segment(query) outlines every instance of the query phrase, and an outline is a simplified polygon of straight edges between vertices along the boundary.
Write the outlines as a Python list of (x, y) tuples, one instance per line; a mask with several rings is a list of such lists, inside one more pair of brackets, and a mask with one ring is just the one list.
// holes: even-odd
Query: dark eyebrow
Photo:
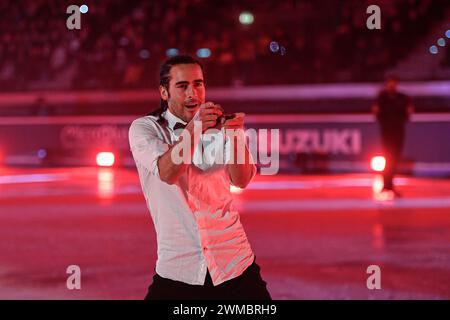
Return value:
[[(187, 81), (178, 81), (180, 82), (176, 82), (175, 85), (188, 84), (190, 83)], [(202, 83), (205, 81), (202, 79), (197, 79), (192, 82), (196, 83)]]

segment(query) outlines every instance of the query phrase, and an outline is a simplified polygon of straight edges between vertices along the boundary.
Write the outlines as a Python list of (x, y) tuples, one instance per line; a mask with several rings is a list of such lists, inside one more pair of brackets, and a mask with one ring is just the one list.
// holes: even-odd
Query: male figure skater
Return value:
[(384, 183), (383, 188), (383, 192), (392, 192), (398, 196), (400, 195), (394, 187), (393, 180), (397, 170), (398, 162), (400, 161), (405, 137), (405, 125), (413, 111), (413, 106), (409, 97), (397, 90), (398, 81), (395, 76), (391, 76), (386, 80), (384, 89), (380, 92), (372, 109), (378, 121), (380, 130), (383, 152), (386, 159), (386, 165), (383, 174)]
[[(244, 149), (245, 163), (236, 162), (239, 143), (246, 143), (243, 135), (244, 113), (237, 113), (232, 119), (222, 120), (223, 110), (219, 105), (205, 101), (205, 83), (202, 65), (190, 56), (181, 55), (170, 58), (161, 66), (159, 91), (161, 99), (161, 107), (149, 115), (135, 120), (129, 129), (129, 142), (137, 168), (143, 192), (156, 229), (158, 253), (154, 277), (145, 299), (272, 299), (261, 276), (252, 250), (240, 221), (238, 212), (234, 209), (229, 184), (245, 188), (257, 172), (246, 145)], [(190, 144), (190, 152), (182, 148), (181, 156), (193, 161), (201, 144), (205, 147), (205, 134), (195, 139), (194, 122), (201, 123), (202, 133), (211, 128), (224, 128), (215, 133), (218, 143), (222, 142), (224, 153), (230, 155), (228, 160), (235, 160), (223, 164), (217, 163), (211, 164), (176, 161), (174, 157), (178, 152), (181, 143)], [(229, 134), (235, 129), (240, 134)]]

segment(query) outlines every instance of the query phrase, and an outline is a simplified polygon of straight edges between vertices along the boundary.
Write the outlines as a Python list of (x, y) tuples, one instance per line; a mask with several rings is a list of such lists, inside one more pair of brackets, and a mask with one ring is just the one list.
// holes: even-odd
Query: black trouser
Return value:
[(167, 279), (155, 274), (153, 278), (153, 282), (149, 287), (145, 300), (271, 300), (271, 297), (266, 287), (266, 283), (261, 277), (260, 272), (260, 268), (254, 261), (240, 276), (224, 282), (217, 286), (213, 286), (209, 271), (207, 274), (204, 285), (192, 285), (177, 281)]
[(383, 150), (386, 160), (386, 164), (385, 169), (383, 173), (384, 187), (385, 189), (392, 190), (394, 186), (393, 181), (395, 175), (397, 171), (398, 164), (401, 159), (401, 155), (404, 143), (404, 136), (405, 136), (403, 123), (395, 126), (391, 125), (381, 125), (380, 129), (381, 129), (382, 146)]

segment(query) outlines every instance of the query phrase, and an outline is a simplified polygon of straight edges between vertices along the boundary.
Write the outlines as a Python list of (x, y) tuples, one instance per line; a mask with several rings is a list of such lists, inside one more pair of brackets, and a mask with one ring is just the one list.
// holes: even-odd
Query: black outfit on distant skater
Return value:
[(409, 120), (408, 107), (410, 106), (411, 102), (409, 97), (402, 93), (396, 92), (390, 92), (383, 90), (379, 95), (376, 102), (379, 108), (379, 111), (377, 117), (381, 134), (381, 139), (383, 151), (386, 159), (386, 166), (383, 173), (384, 185), (384, 190), (393, 190), (394, 187), (393, 182), (394, 175), (396, 174), (399, 161), (400, 161), (405, 137), (405, 123)]

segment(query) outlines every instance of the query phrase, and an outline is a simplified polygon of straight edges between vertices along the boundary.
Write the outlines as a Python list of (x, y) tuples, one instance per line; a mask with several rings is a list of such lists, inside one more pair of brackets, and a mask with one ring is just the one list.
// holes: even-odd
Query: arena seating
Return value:
[[(208, 72), (207, 82), (211, 86), (233, 86), (341, 82), (381, 81), (385, 71), (405, 56), (414, 45), (412, 39), (424, 36), (435, 19), (441, 18), (439, 7), (449, 5), (440, 0), (371, 0), (327, 1), (327, 11), (315, 1), (212, 1), (202, 0), (134, 1), (126, 0), (96, 1), (89, 4), (89, 12), (81, 16), (81, 30), (67, 30), (65, 9), (73, 2), (69, 0), (45, 0), (27, 1), (5, 0), (0, 3), (0, 24), (0, 91), (22, 91), (48, 89), (67, 90), (148, 88), (156, 83), (158, 76), (158, 66), (166, 57), (168, 48), (177, 49), (179, 53), (195, 54), (199, 48), (209, 48), (212, 56), (202, 59)], [(367, 16), (366, 9), (369, 4), (378, 4), (382, 9), (382, 30), (368, 30), (365, 25)], [(255, 19), (252, 25), (239, 24), (239, 14), (245, 10), (251, 12)], [(275, 40), (281, 49), (273, 53), (269, 48), (269, 44)]]

